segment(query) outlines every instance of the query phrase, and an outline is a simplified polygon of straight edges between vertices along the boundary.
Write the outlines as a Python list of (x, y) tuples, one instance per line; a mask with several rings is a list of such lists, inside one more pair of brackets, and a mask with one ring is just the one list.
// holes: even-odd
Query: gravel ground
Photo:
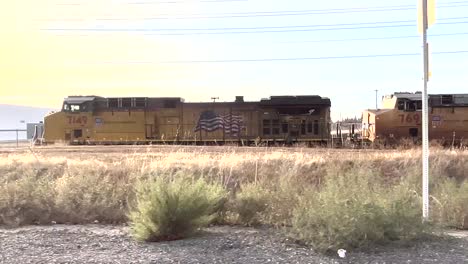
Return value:
[(272, 229), (258, 229), (234, 227), (215, 227), (209, 228), (196, 237), (177, 241), (154, 243), (140, 243), (133, 241), (129, 235), (127, 227), (94, 225), (74, 226), (55, 225), (53, 226), (35, 226), (11, 229), (0, 229), (0, 263), (468, 263), (468, 237), (448, 239), (442, 239), (437, 241), (423, 242), (410, 246), (401, 246), (395, 245), (382, 248), (376, 248), (368, 252), (354, 252), (349, 250), (345, 259), (341, 259), (336, 256), (326, 256), (315, 253), (310, 249), (289, 242)]

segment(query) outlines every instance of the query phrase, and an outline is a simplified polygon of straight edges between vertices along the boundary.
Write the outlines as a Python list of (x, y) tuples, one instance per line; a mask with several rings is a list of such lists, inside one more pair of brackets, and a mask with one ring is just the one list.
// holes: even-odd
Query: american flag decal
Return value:
[(230, 134), (235, 135), (239, 132), (243, 124), (243, 120), (242, 116), (233, 114), (219, 115), (213, 111), (206, 111), (202, 112), (195, 128), (195, 132), (202, 130), (209, 132), (215, 131), (219, 129), (224, 129), (225, 134)]

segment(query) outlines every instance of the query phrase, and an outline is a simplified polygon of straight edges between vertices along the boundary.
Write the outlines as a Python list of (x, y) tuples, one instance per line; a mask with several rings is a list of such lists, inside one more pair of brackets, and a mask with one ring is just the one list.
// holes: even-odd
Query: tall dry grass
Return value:
[[(297, 208), (308, 208), (307, 212), (313, 212), (311, 201), (330, 207), (322, 209), (332, 214), (341, 214), (332, 205), (338, 201), (337, 195), (352, 196), (358, 194), (365, 194), (347, 211), (350, 216), (360, 217), (352, 213), (367, 210), (358, 206), (371, 201), (374, 213), (382, 209), (386, 217), (404, 216), (410, 220), (419, 209), (413, 210), (421, 196), (421, 152), (417, 150), (349, 150), (214, 147), (89, 147), (79, 148), (37, 149), (35, 153), (11, 153), (0, 157), (0, 224), (10, 226), (32, 224), (46, 224), (54, 221), (58, 223), (87, 223), (97, 221), (104, 223), (122, 223), (128, 221), (129, 206), (136, 203), (136, 183), (162, 176), (198, 179), (223, 186), (229, 193), (229, 199), (218, 222), (223, 223), (252, 225), (261, 224), (286, 227), (298, 226)], [(455, 228), (468, 228), (468, 173), (468, 152), (437, 149), (431, 150), (430, 166), (431, 217), (434, 223)], [(364, 177), (368, 184), (356, 186), (342, 193), (332, 187), (341, 186), (333, 179), (340, 179), (347, 175), (354, 178), (353, 183)], [(312, 216), (317, 214), (309, 214), (301, 217), (306, 228)], [(407, 222), (401, 224), (401, 230), (407, 230)], [(397, 188), (404, 191), (385, 192)], [(336, 216), (324, 214), (323, 219)], [(394, 202), (386, 203), (385, 197)], [(404, 205), (403, 210), (394, 209)], [(353, 241), (358, 246), (362, 241)]]

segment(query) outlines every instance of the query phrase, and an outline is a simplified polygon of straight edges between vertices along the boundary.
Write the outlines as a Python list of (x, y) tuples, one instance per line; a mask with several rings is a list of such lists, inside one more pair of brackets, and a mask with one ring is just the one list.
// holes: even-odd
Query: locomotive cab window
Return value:
[(68, 112), (86, 112), (91, 111), (93, 110), (93, 106), (91, 103), (73, 104), (67, 103), (63, 105), (63, 111)]
[(63, 111), (70, 112), (79, 112), (81, 110), (81, 106), (78, 104), (64, 104), (63, 109)]
[(422, 101), (407, 101), (406, 104), (406, 110), (409, 111), (413, 111), (422, 110)]
[(422, 110), (422, 101), (416, 101), (416, 110)]
[(398, 110), (405, 110), (405, 102), (402, 100), (398, 100), (397, 102), (397, 106)]
[(398, 110), (402, 110), (408, 112), (412, 112), (417, 111), (422, 109), (422, 101), (416, 101), (402, 100), (398, 100), (397, 105)]
[(81, 110), (81, 106), (76, 104), (69, 105), (70, 107), (70, 111), (73, 112), (79, 112)]
[(416, 111), (416, 102), (412, 101), (409, 101), (405, 104), (407, 105), (406, 110), (407, 111)]

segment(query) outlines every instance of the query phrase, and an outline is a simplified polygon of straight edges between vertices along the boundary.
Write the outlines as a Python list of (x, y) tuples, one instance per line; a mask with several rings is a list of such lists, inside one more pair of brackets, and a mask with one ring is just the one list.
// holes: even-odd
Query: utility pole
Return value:
[(378, 90), (377, 89), (375, 90), (376, 94), (375, 102), (376, 108), (374, 109), (378, 109)]
[[(429, 155), (428, 114), (428, 94), (427, 89), (429, 78), (429, 59), (427, 37), (427, 31), (429, 24), (435, 23), (435, 0), (421, 0), (421, 14), (420, 14), (419, 22), (422, 27), (423, 60), (423, 82), (422, 105), (422, 164), (423, 168), (422, 175), (422, 198), (423, 206), (422, 210), (423, 216), (423, 221), (429, 221)], [(428, 1), (430, 2), (429, 18), (428, 13)]]
[(219, 99), (219, 97), (212, 97), (210, 98), (214, 101), (212, 102), (216, 102), (217, 99)]

